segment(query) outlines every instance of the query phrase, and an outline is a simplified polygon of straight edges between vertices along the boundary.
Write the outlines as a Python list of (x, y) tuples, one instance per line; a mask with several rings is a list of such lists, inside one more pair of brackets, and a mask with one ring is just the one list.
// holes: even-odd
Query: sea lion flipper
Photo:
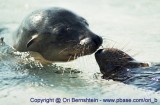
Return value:
[(31, 39), (30, 39), (26, 45), (27, 48), (33, 44), (36, 40), (38, 37), (38, 35), (33, 35)]

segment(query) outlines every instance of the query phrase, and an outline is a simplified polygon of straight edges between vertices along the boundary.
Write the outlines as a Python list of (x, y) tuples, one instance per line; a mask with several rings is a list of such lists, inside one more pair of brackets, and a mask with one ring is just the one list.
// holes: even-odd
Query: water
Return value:
[[(35, 104), (30, 102), (30, 98), (73, 98), (71, 97), (80, 98), (97, 98), (101, 99), (114, 98), (151, 98), (157, 98), (160, 103), (160, 67), (158, 66), (154, 66), (147, 68), (141, 68), (130, 70), (133, 77), (124, 83), (111, 80), (105, 80), (101, 79), (101, 75), (97, 64), (93, 55), (86, 56), (69, 63), (58, 63), (52, 65), (44, 66), (41, 65), (32, 61), (32, 58), (28, 57), (28, 53), (22, 54), (16, 53), (8, 45), (0, 46), (0, 105), (10, 105), (8, 104), (16, 105), (30, 105)], [(156, 0), (135, 0), (133, 1), (127, 0), (82, 0), (26, 0), (28, 1), (21, 0), (1, 0), (0, 7), (0, 29), (5, 28), (9, 29), (2, 32), (0, 34), (6, 36), (5, 41), (10, 41), (10, 36), (14, 30), (18, 27), (23, 18), (30, 12), (39, 8), (44, 8), (53, 6), (67, 8), (84, 17), (87, 19), (91, 30), (104, 38), (103, 47), (113, 47), (121, 49), (134, 57), (136, 60), (141, 61), (150, 62), (154, 65), (160, 62), (159, 57), (160, 59), (160, 29), (159, 31), (160, 23), (160, 1)], [(117, 103), (109, 103), (99, 102), (93, 104), (98, 105), (115, 104)], [(140, 103), (129, 103), (131, 104), (150, 105), (150, 102), (142, 102)], [(89, 105), (92, 103), (76, 103), (80, 105)], [(70, 105), (74, 103), (60, 103)], [(118, 103), (120, 104), (124, 104), (128, 105), (128, 103)], [(50, 105), (55, 105), (55, 103), (50, 103)], [(159, 103), (154, 103), (154, 105), (158, 105)]]

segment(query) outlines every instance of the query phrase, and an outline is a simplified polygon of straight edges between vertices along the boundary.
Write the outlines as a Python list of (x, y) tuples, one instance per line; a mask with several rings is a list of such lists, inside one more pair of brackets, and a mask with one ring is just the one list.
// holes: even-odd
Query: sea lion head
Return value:
[(88, 23), (83, 17), (79, 16), (72, 12), (68, 10), (61, 8), (47, 8), (49, 9), (44, 9), (35, 11), (25, 18), (17, 31), (15, 35), (16, 37), (15, 41), (14, 48), (21, 52), (30, 51), (36, 52), (40, 54), (43, 58), (49, 61), (67, 61), (76, 59), (77, 57), (84, 56), (90, 54), (91, 54), (97, 50), (102, 43), (102, 38), (94, 33), (89, 29), (89, 25)]
[(96, 52), (95, 55), (96, 60), (100, 68), (101, 73), (105, 75), (107, 75), (118, 71), (123, 70), (127, 68), (131, 68), (144, 67), (148, 67), (149, 65), (148, 63), (138, 62), (136, 60), (126, 53), (118, 49), (114, 48), (104, 48), (106, 49), (101, 49)]

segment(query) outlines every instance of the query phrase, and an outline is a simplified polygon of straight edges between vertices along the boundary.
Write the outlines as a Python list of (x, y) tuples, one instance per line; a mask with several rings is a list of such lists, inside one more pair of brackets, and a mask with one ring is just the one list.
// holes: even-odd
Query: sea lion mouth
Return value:
[(94, 53), (96, 50), (97, 49), (92, 50), (94, 49), (91, 50), (90, 48), (86, 48), (80, 49), (80, 48), (71, 52), (68, 52), (68, 54), (65, 54), (66, 58), (66, 60), (71, 61), (69, 60), (74, 60), (80, 57)]
[(67, 55), (73, 56), (77, 56), (75, 55), (79, 56), (82, 56), (91, 54), (95, 52), (98, 48), (94, 46), (79, 46), (75, 49), (73, 49), (75, 50), (70, 53)]

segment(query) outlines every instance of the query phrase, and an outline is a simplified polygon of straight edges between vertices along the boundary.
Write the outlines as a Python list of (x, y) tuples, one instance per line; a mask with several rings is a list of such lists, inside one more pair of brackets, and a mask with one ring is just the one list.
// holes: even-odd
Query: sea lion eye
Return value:
[(70, 32), (72, 29), (70, 27), (64, 26), (62, 28), (61, 26), (58, 30), (59, 33), (63, 33)]

